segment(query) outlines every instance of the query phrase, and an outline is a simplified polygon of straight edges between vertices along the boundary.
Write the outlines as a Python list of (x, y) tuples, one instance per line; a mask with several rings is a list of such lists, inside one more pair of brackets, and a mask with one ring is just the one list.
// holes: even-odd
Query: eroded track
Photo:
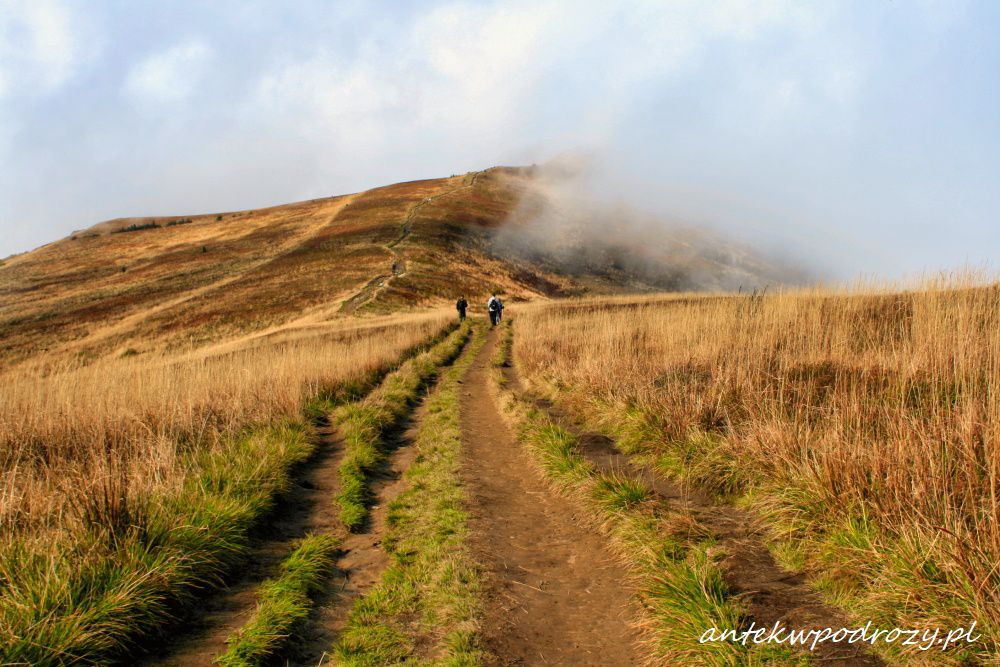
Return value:
[(191, 618), (182, 634), (155, 651), (156, 657), (147, 657), (142, 664), (152, 666), (208, 667), (227, 650), (226, 640), (248, 620), (256, 607), (260, 584), (275, 571), (278, 564), (291, 550), (294, 541), (308, 533), (329, 533), (340, 537), (340, 546), (336, 567), (307, 622), (283, 654), (282, 665), (314, 665), (327, 661), (327, 656), (345, 622), (354, 601), (378, 582), (389, 560), (382, 547), (385, 525), (386, 507), (400, 492), (404, 486), (403, 476), (416, 455), (413, 444), (423, 412), (422, 400), (403, 420), (384, 436), (383, 445), (388, 455), (386, 464), (374, 474), (371, 486), (373, 501), (370, 518), (361, 530), (349, 533), (340, 521), (333, 501), (340, 488), (338, 467), (343, 457), (343, 441), (335, 425), (321, 428), (317, 450), (256, 541), (244, 571), (228, 588), (204, 601), (200, 612)]
[(625, 572), (608, 551), (606, 540), (593, 528), (583, 524), (572, 501), (552, 493), (532, 466), (499, 413), (488, 387), (490, 362), (497, 340), (495, 330), (465, 379), (461, 403), (461, 422), (465, 461), (463, 474), (472, 521), (470, 526), (472, 549), (485, 570), (486, 610), (483, 629), (484, 641), (500, 665), (633, 665), (642, 662), (634, 647), (636, 634), (631, 625), (633, 614), (629, 592), (624, 588)]
[(398, 248), (411, 234), (416, 216), (422, 208), (442, 198), (474, 187), (482, 172), (474, 172), (466, 176), (461, 184), (421, 200), (410, 207), (400, 226), (400, 234), (395, 238), (382, 246), (391, 256), (390, 272), (373, 277), (357, 292), (343, 301), (340, 310), (345, 313), (352, 313), (362, 306), (374, 300), (383, 291), (389, 288), (393, 280), (406, 275), (407, 265), (405, 256)]

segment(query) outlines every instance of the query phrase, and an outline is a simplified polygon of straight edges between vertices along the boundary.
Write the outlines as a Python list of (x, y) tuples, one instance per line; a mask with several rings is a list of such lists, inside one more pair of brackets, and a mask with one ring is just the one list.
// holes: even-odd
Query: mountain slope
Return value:
[[(41, 352), (66, 353), (87, 359), (106, 354), (201, 344), (291, 323), (321, 321), (336, 317), (445, 305), (464, 292), (475, 305), (494, 290), (513, 300), (624, 290), (685, 287), (670, 270), (649, 271), (647, 266), (669, 260), (668, 255), (649, 256), (639, 270), (600, 249), (584, 263), (567, 263), (561, 253), (524, 251), (508, 243), (511, 236), (529, 238), (518, 206), (536, 183), (535, 168), (497, 168), (460, 176), (395, 184), (351, 195), (321, 199), (259, 210), (170, 218), (135, 218), (112, 220), (7, 261), (0, 268), (0, 359), (9, 363)], [(649, 248), (619, 246), (612, 253), (641, 257)], [(707, 271), (722, 270), (720, 263), (707, 259)], [(752, 278), (753, 269), (740, 274)]]

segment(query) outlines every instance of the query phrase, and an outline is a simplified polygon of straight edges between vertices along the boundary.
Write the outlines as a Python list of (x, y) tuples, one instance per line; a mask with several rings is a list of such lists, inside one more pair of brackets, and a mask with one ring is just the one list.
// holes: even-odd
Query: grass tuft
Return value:
[(251, 619), (228, 639), (229, 649), (215, 661), (224, 667), (254, 667), (265, 663), (272, 658), (308, 616), (313, 605), (311, 598), (320, 588), (326, 576), (332, 569), (339, 540), (332, 535), (309, 535), (302, 539), (293, 551), (281, 564), (277, 576), (264, 582), (261, 586), (260, 599)]
[(650, 500), (652, 493), (648, 486), (640, 480), (623, 475), (600, 475), (597, 479), (594, 490), (594, 499), (607, 511), (613, 512), (630, 510)]

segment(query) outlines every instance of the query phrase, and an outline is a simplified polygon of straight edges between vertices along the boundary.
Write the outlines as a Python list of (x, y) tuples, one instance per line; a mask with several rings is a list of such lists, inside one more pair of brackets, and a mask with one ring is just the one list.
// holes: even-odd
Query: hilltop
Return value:
[(747, 253), (716, 239), (710, 252), (678, 234), (670, 248), (643, 243), (598, 245), (574, 232), (555, 249), (537, 243), (539, 225), (531, 225), (545, 209), (546, 194), (536, 188), (537, 168), (499, 167), (463, 175), (395, 184), (362, 192), (261, 209), (198, 215), (121, 218), (103, 222), (58, 241), (9, 259), (0, 268), (0, 360), (15, 361), (41, 353), (65, 352), (82, 359), (207, 343), (288, 325), (305, 325), (347, 315), (375, 314), (443, 306), (463, 292), (476, 304), (494, 290), (513, 301), (562, 296), (695, 287), (681, 268), (696, 260), (701, 283), (710, 275), (707, 287), (730, 287), (773, 279), (773, 271)]

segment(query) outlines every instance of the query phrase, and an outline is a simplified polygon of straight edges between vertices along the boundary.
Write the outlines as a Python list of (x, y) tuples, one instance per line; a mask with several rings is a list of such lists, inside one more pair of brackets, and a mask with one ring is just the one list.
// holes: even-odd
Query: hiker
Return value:
[(502, 316), (504, 308), (504, 305), (501, 299), (497, 298), (496, 300), (498, 305), (497, 318), (497, 324), (502, 320)]
[(466, 320), (466, 311), (469, 304), (463, 294), (456, 303), (456, 308), (458, 312), (460, 322)]
[(487, 309), (490, 317), (491, 325), (494, 326), (500, 322), (500, 315), (502, 308), (502, 304), (495, 294), (490, 297), (487, 303)]

